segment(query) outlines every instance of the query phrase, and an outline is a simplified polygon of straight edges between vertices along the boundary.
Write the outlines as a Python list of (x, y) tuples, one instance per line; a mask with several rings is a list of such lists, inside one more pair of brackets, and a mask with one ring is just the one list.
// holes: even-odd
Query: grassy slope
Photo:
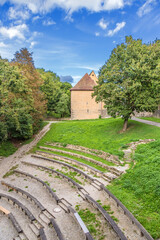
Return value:
[(14, 153), (17, 149), (15, 146), (14, 148), (14, 146), (11, 142), (7, 141), (7, 142), (0, 143), (0, 156), (8, 157), (10, 155)]
[(134, 160), (137, 162), (134, 168), (127, 171), (128, 172), (119, 179), (115, 180), (109, 188), (124, 204), (135, 216), (153, 236), (156, 239), (160, 237), (160, 186), (160, 140), (147, 144), (143, 145), (139, 145), (134, 156)]
[[(17, 147), (15, 147), (13, 143), (9, 141), (5, 142), (0, 142), (0, 156), (7, 157), (14, 153), (17, 149)], [(33, 138), (23, 141), (22, 140), (22, 145), (25, 144), (29, 144), (32, 140), (33, 142), (34, 137), (31, 137)], [(41, 126), (40, 127), (39, 131), (45, 126), (49, 123), (46, 122), (42, 122)]]
[(113, 119), (109, 118), (111, 119), (107, 119), (76, 121), (68, 121), (61, 123), (53, 124), (51, 127), (51, 131), (46, 134), (44, 138), (41, 139), (38, 145), (43, 145), (47, 142), (60, 142), (66, 144), (71, 144), (85, 146), (85, 147), (98, 149), (114, 154), (118, 155), (123, 156), (123, 153), (119, 149), (127, 143), (141, 139), (152, 138), (160, 138), (160, 129), (158, 129), (153, 126), (149, 126), (145, 124), (139, 123), (135, 121), (129, 121), (129, 130), (125, 133), (118, 134), (122, 128), (123, 122), (121, 119)]
[(115, 180), (109, 188), (124, 204), (137, 218), (152, 235), (155, 238), (160, 237), (160, 212), (159, 208), (160, 204), (160, 174), (159, 170), (160, 164), (160, 159), (159, 155), (160, 151), (160, 128), (133, 121), (129, 121), (129, 130), (125, 133), (118, 134), (122, 127), (123, 123), (121, 119), (99, 119), (101, 120), (71, 121), (51, 125), (51, 130), (40, 141), (37, 146), (43, 145), (47, 142), (60, 142), (65, 144), (69, 143), (72, 144), (85, 146), (91, 148), (100, 149), (121, 156), (123, 155), (119, 149), (127, 143), (141, 139), (156, 139), (156, 142), (139, 146), (134, 157), (137, 162), (136, 166), (130, 170), (118, 180)]
[(152, 121), (160, 123), (160, 118), (152, 117), (141, 117), (141, 119)]

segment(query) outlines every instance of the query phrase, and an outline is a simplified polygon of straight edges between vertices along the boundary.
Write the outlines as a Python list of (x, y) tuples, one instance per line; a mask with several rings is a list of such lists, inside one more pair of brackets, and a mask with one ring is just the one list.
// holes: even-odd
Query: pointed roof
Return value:
[(97, 84), (98, 80), (98, 79), (94, 71), (92, 69), (92, 71), (89, 75)]
[(89, 73), (86, 73), (81, 79), (74, 87), (69, 90), (74, 91), (93, 91), (93, 87), (97, 85), (95, 81), (87, 74)]

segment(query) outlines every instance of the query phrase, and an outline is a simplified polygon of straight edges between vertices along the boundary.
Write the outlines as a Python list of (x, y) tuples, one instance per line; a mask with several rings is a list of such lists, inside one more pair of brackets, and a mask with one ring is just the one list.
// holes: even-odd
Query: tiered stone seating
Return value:
[[(87, 227), (75, 209), (78, 200), (82, 205), (89, 206), (89, 208), (99, 212), (98, 216), (106, 223), (105, 228), (109, 229), (111, 235), (106, 235), (110, 239), (115, 240), (119, 239), (124, 240), (130, 239), (137, 240), (154, 240), (145, 229), (120, 201), (106, 188), (105, 183), (110, 181), (114, 178), (119, 176), (123, 173), (113, 166), (106, 165), (106, 169), (110, 172), (102, 172), (99, 170), (74, 159), (57, 154), (41, 150), (22, 161), (21, 162), (18, 168), (13, 171), (14, 177), (10, 176), (7, 181), (1, 181), (2, 191), (0, 189), (0, 205), (1, 203), (1, 199), (6, 199), (9, 203), (13, 202), (13, 207), (17, 207), (23, 211), (28, 218), (31, 224), (29, 226), (36, 236), (38, 238), (42, 240), (52, 240), (52, 236), (49, 231), (54, 231), (54, 235), (53, 239), (58, 240), (66, 240), (66, 232), (64, 235), (63, 227), (56, 217), (56, 213), (52, 214), (51, 208), (41, 200), (41, 191), (38, 197), (34, 195), (34, 190), (30, 186), (34, 183), (38, 189), (40, 185), (42, 191), (47, 192), (48, 200), (53, 202), (54, 208), (57, 206), (63, 217), (68, 216), (70, 226), (74, 223), (74, 226), (79, 226), (80, 231), (79, 234), (81, 235), (78, 240), (94, 240)], [(0, 206), (0, 211), (6, 213), (17, 231), (18, 235), (14, 240), (21, 240), (25, 237), (24, 239), (30, 239), (20, 226), (11, 212)], [(119, 223), (115, 222), (111, 215), (111, 213), (106, 211), (103, 204), (108, 204), (109, 201), (111, 203), (111, 207), (120, 214)], [(10, 190), (8, 194), (4, 192), (6, 187)], [(74, 232), (74, 228), (70, 227), (70, 232)], [(65, 191), (67, 188), (67, 196), (65, 196)], [(126, 224), (128, 224), (127, 229), (124, 229)], [(76, 175), (78, 179), (71, 177)], [(100, 202), (96, 199), (100, 196)], [(93, 159), (92, 160), (99, 163), (100, 162)], [(57, 179), (52, 177), (57, 175)], [(72, 240), (75, 240), (74, 236), (72, 236)], [(37, 207), (35, 211), (33, 206)], [(125, 224), (123, 224), (123, 219), (125, 220)], [(24, 184), (28, 182), (27, 186)], [(67, 227), (65, 231), (68, 231)], [(69, 195), (71, 190), (71, 195)]]

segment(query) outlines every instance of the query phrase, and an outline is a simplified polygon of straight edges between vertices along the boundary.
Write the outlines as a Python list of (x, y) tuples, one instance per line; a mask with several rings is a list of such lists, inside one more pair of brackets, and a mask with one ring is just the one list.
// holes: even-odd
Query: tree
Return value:
[(32, 125), (33, 123), (32, 116), (29, 114), (32, 110), (32, 98), (29, 92), (31, 92), (26, 83), (26, 80), (19, 70), (16, 66), (10, 66), (9, 62), (0, 58), (0, 141), (6, 140), (9, 138), (24, 138), (26, 139), (31, 137), (33, 133), (33, 129)]
[(70, 114), (70, 94), (71, 84), (67, 82), (62, 83), (57, 75), (51, 71), (46, 71), (43, 69), (37, 69), (41, 76), (44, 81), (43, 86), (42, 84), (41, 89), (45, 95), (45, 98), (47, 102), (47, 112), (49, 116), (58, 117), (56, 116), (60, 117), (69, 116)]
[(55, 108), (57, 114), (58, 112), (61, 116), (62, 117), (69, 116), (70, 114), (70, 100), (67, 94), (66, 93), (62, 93), (62, 94)]
[(40, 123), (44, 116), (44, 114), (46, 111), (46, 103), (43, 92), (40, 90), (42, 83), (43, 85), (43, 80), (40, 75), (36, 69), (34, 65), (34, 62), (32, 57), (32, 53), (31, 53), (26, 49), (28, 48), (22, 48), (20, 51), (15, 53), (14, 58), (12, 61), (12, 65), (18, 67), (24, 77), (25, 77), (27, 86), (28, 86), (31, 92), (32, 98), (33, 99), (32, 104), (32, 110), (30, 113), (33, 119), (33, 124), (35, 132), (39, 127)]
[(46, 71), (43, 69), (37, 69), (40, 74), (42, 79), (43, 79), (43, 84), (41, 85), (41, 89), (45, 96), (45, 98), (47, 102), (47, 112), (48, 114), (53, 111), (54, 113), (55, 111), (55, 107), (57, 103), (59, 100), (60, 94), (61, 96), (61, 91), (60, 86), (61, 88), (61, 83), (59, 77), (54, 73), (50, 71)]
[(148, 44), (142, 44), (142, 39), (135, 40), (130, 36), (126, 38), (125, 43), (119, 45), (113, 50), (109, 59), (102, 67), (99, 72), (99, 81), (97, 86), (95, 87), (93, 96), (96, 96), (96, 101), (103, 101), (108, 112), (108, 114), (115, 118), (117, 116), (121, 116), (124, 121), (123, 132), (127, 129), (128, 120), (135, 111), (138, 112), (147, 111), (152, 112), (156, 110), (160, 101), (160, 41), (156, 40), (154, 43)]

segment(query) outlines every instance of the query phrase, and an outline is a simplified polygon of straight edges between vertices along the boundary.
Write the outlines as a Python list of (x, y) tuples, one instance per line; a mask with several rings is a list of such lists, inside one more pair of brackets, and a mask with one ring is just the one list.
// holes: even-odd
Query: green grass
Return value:
[(160, 118), (152, 117), (143, 117), (139, 118), (142, 119), (156, 122), (160, 123)]
[(5, 178), (6, 178), (14, 174), (14, 170), (18, 168), (19, 165), (18, 164), (14, 166), (2, 177)]
[[(107, 169), (104, 168), (93, 163), (83, 159), (76, 157), (71, 156), (67, 154), (56, 152), (53, 150), (54, 151), (46, 150), (45, 151), (46, 152), (56, 154), (63, 157), (63, 156), (66, 157), (70, 158), (74, 160), (78, 160), (77, 161), (85, 164), (95, 168), (96, 169), (97, 169), (103, 172), (107, 172)], [(43, 149), (37, 149), (40, 151), (44, 151)]]
[(136, 161), (136, 165), (118, 180), (114, 181), (111, 186), (108, 186), (112, 193), (116, 195), (123, 203), (134, 215), (142, 224), (152, 235), (155, 239), (160, 238), (160, 187), (160, 140), (147, 144), (143, 145), (139, 145), (134, 156), (134, 160)]
[(8, 141), (6, 142), (1, 142), (0, 145), (0, 156), (8, 157), (10, 155), (14, 153), (17, 149), (13, 144), (14, 143), (12, 143)]
[[(0, 156), (7, 157), (13, 154), (17, 149), (11, 141), (7, 141), (5, 142), (0, 142)], [(33, 138), (23, 141), (22, 145), (27, 144), (28, 144), (34, 140), (34, 137), (31, 137)], [(43, 129), (43, 127), (47, 125), (49, 123), (47, 122), (42, 122), (40, 127), (39, 131)]]
[(65, 148), (54, 146), (49, 145), (45, 144), (45, 147), (53, 148), (53, 152), (55, 148), (56, 149), (62, 150), (68, 152), (74, 153), (87, 157), (91, 158), (95, 160), (103, 163), (109, 166), (114, 166), (115, 164), (111, 162), (108, 162), (108, 161), (97, 156), (92, 155), (87, 153), (85, 153), (75, 150)]
[(51, 129), (41, 140), (38, 144), (37, 149), (40, 145), (44, 146), (46, 142), (59, 142), (63, 144), (72, 144), (105, 151), (120, 156), (122, 159), (123, 155), (122, 150), (126, 148), (126, 144), (141, 139), (156, 139), (156, 141), (148, 144), (138, 146), (134, 159), (137, 163), (134, 167), (132, 163), (130, 170), (128, 170), (126, 174), (122, 175), (119, 180), (115, 180), (112, 185), (108, 187), (111, 191), (127, 207), (155, 239), (160, 238), (160, 169), (160, 128), (153, 126), (130, 120), (129, 123), (128, 129), (125, 133), (120, 133), (124, 122), (120, 119), (111, 119), (88, 120), (84, 121), (70, 121), (57, 124), (52, 124)]
[(155, 138), (160, 138), (160, 129), (156, 127), (147, 125), (142, 123), (130, 120), (127, 132), (119, 134), (120, 130), (122, 130), (123, 122), (121, 119), (114, 119), (110, 118), (106, 119), (79, 121), (69, 121), (53, 124), (52, 123), (51, 129), (40, 141), (37, 146), (44, 146), (47, 141), (51, 143), (55, 142), (59, 142), (63, 144), (71, 144), (78, 145), (86, 147), (93, 149), (103, 150), (103, 151), (123, 157), (123, 153), (120, 149), (123, 145), (140, 139)]
[(98, 218), (97, 214), (96, 214), (92, 212), (87, 208), (85, 209), (81, 209), (80, 211), (79, 208), (79, 205), (77, 205), (76, 208), (77, 211), (78, 209), (78, 213), (82, 219), (85, 223), (89, 231), (94, 238), (96, 240), (103, 240), (105, 237), (104, 232), (104, 228), (102, 228), (102, 226), (101, 222)]
[(70, 178), (74, 181), (81, 185), (82, 185), (82, 182), (75, 177), (79, 175), (78, 174), (77, 172), (68, 171), (70, 172), (65, 172), (61, 170), (57, 169), (56, 171), (61, 173), (66, 176)]

